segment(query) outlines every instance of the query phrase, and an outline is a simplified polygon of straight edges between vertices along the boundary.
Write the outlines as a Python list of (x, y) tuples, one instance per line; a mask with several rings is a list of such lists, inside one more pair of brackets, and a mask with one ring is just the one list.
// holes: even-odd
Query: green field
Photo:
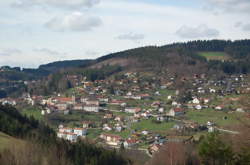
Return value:
[[(220, 111), (217, 111), (208, 109), (206, 110), (200, 110), (202, 111), (195, 110), (191, 110), (186, 113), (187, 119), (192, 121), (197, 122), (200, 124), (206, 124), (208, 120), (209, 121), (213, 122), (219, 126), (226, 126), (239, 123), (241, 121), (237, 120), (243, 116), (241, 113), (228, 113)], [(224, 117), (228, 117), (227, 118), (225, 121)]]
[(44, 119), (42, 115), (41, 114), (41, 110), (39, 108), (33, 107), (29, 107), (27, 108), (22, 110), (21, 112), (24, 116), (25, 115), (29, 117), (32, 116), (36, 119), (41, 121), (42, 120)]
[(102, 132), (102, 130), (100, 129), (88, 129), (87, 138), (92, 139), (92, 140), (98, 137)]
[(173, 122), (165, 122), (158, 124), (153, 122), (152, 123), (153, 119), (148, 119), (150, 120), (143, 120), (137, 123), (132, 124), (132, 127), (131, 128), (135, 130), (144, 131), (142, 130), (150, 131), (156, 133), (161, 132), (165, 132), (169, 130), (173, 127), (175, 123)]
[(222, 52), (200, 52), (197, 54), (204, 57), (208, 60), (217, 60), (221, 61), (224, 60), (228, 60), (229, 58), (229, 57), (226, 53)]

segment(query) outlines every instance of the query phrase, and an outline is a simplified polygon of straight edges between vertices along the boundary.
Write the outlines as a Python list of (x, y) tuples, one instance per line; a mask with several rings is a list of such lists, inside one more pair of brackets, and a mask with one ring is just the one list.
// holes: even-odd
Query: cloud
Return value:
[(93, 57), (97, 57), (100, 53), (96, 51), (92, 50), (88, 50), (84, 52), (86, 53), (85, 54), (88, 56)]
[(62, 8), (73, 9), (86, 8), (90, 8), (96, 5), (101, 1), (99, 0), (18, 0), (11, 5), (14, 7), (21, 8), (38, 7), (49, 7)]
[(250, 24), (246, 24), (242, 26), (242, 30), (246, 31), (250, 31)]
[(7, 48), (9, 49), (4, 49), (1, 51), (0, 52), (0, 56), (10, 56), (15, 55), (22, 54), (22, 51), (18, 49), (14, 48)]
[(177, 35), (182, 38), (196, 39), (199, 38), (208, 38), (215, 37), (219, 36), (219, 31), (213, 28), (206, 27), (208, 26), (206, 25), (200, 25), (196, 27), (192, 27), (186, 26), (185, 25), (183, 26), (178, 30), (176, 32)]
[(145, 37), (145, 35), (143, 34), (129, 33), (125, 33), (127, 34), (122, 34), (116, 37), (116, 39), (123, 40), (128, 40), (136, 42), (140, 42), (139, 41), (144, 39)]
[(239, 28), (237, 27), (241, 27), (243, 23), (241, 22), (236, 22), (234, 25), (234, 27)]
[(250, 1), (248, 0), (207, 0), (209, 6), (215, 9), (217, 9), (229, 12), (245, 12), (249, 13), (250, 7)]
[(244, 31), (250, 31), (250, 23), (246, 24), (245, 24), (241, 22), (236, 22), (235, 26), (233, 27), (240, 28)]
[(32, 50), (35, 52), (44, 53), (48, 55), (65, 55), (68, 53), (64, 53), (63, 51), (63, 53), (53, 50), (46, 48), (36, 48)]
[(54, 31), (89, 31), (98, 26), (102, 25), (102, 21), (99, 17), (91, 16), (85, 16), (83, 13), (79, 12), (73, 12), (73, 13), (62, 18), (58, 18), (56, 17), (52, 19), (45, 24), (46, 27)]

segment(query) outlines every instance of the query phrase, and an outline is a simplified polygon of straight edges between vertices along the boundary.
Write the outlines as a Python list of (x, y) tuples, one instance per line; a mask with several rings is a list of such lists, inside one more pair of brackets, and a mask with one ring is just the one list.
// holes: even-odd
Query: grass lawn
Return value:
[(23, 114), (29, 117), (32, 116), (36, 119), (41, 121), (42, 120), (44, 119), (42, 115), (41, 114), (41, 110), (35, 107), (29, 107), (24, 109), (20, 112)]
[[(225, 126), (233, 124), (235, 124), (239, 123), (238, 118), (240, 118), (244, 115), (240, 113), (228, 113), (220, 111), (210, 110), (212, 109), (207, 109), (205, 110), (198, 111), (196, 110), (191, 110), (186, 113), (188, 120), (191, 120), (199, 123), (200, 124), (205, 124), (208, 122), (206, 121), (211, 121), (215, 123), (219, 126)], [(227, 120), (224, 119), (225, 115), (227, 118)]]
[(205, 57), (207, 60), (228, 60), (229, 58), (229, 57), (226, 53), (222, 52), (199, 52), (198, 54), (201, 56)]
[(91, 139), (95, 139), (96, 138), (103, 132), (101, 129), (88, 129), (87, 138)]
[(99, 122), (102, 120), (103, 113), (89, 113), (82, 111), (72, 111), (70, 114), (66, 115), (65, 115), (62, 113), (53, 113), (47, 116), (46, 115), (47, 120), (50, 124), (51, 125), (58, 126), (59, 124), (63, 124), (71, 126), (77, 124), (77, 123), (79, 124), (83, 121), (90, 121), (98, 123)]
[(12, 145), (16, 145), (24, 143), (24, 141), (17, 139), (1, 132), (0, 133), (0, 151), (1, 151), (6, 148), (7, 148)]
[(145, 130), (157, 133), (159, 132), (163, 132), (167, 131), (174, 126), (175, 123), (173, 122), (165, 122), (158, 124), (151, 121), (154, 119), (150, 119), (148, 120), (143, 120), (137, 123), (133, 123), (131, 128), (134, 129), (141, 131)]

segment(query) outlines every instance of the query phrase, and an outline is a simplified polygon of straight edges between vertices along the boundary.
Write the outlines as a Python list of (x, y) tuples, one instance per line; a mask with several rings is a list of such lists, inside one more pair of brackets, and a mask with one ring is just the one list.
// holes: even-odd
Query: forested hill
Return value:
[[(85, 77), (90, 81), (101, 80), (121, 72), (133, 71), (140, 72), (152, 72), (161, 76), (167, 76), (162, 74), (174, 75), (179, 77), (188, 76), (205, 73), (212, 74), (246, 74), (250, 72), (250, 40), (229, 41), (221, 40), (211, 40), (209, 41), (194, 41), (183, 43), (176, 43), (159, 47), (155, 46), (150, 46), (132, 49), (103, 56), (94, 60), (84, 61), (83, 65), (79, 66), (83, 61), (77, 61), (53, 63), (39, 67), (40, 70), (45, 70), (42, 68), (51, 68), (56, 67), (61, 68), (60, 71), (43, 78), (40, 84), (36, 84), (28, 88), (32, 90), (27, 92), (47, 95), (55, 91), (62, 92), (75, 86), (71, 83), (70, 74), (79, 77)], [(69, 64), (77, 67), (65, 67)]]
[(245, 58), (250, 56), (250, 40), (246, 39), (244, 40), (238, 40), (234, 41), (228, 40), (212, 40), (204, 41), (200, 40), (187, 42), (185, 43), (176, 43), (164, 46), (162, 47), (169, 48), (181, 48), (186, 50), (195, 51), (214, 51), (225, 52), (229, 54), (231, 56), (237, 59)]
[(47, 70), (51, 72), (54, 72), (59, 70), (63, 68), (68, 68), (79, 67), (83, 67), (88, 65), (94, 60), (66, 60), (64, 61), (59, 61), (46, 64), (42, 65), (40, 65), (38, 69), (42, 69)]
[[(1, 132), (21, 140), (23, 144), (16, 143), (16, 141), (10, 141), (10, 144), (5, 148), (0, 147), (0, 165), (21, 165), (42, 165), (46, 164), (61, 165), (81, 165), (85, 164), (98, 165), (123, 165), (128, 164), (128, 160), (126, 160), (115, 151), (109, 151), (88, 142), (79, 139), (76, 143), (72, 143), (65, 141), (61, 139), (57, 139), (54, 131), (43, 123), (39, 122), (33, 118), (29, 118), (21, 115), (16, 109), (10, 106), (4, 106), (0, 105), (0, 131)], [(1, 143), (1, 139), (0, 137), (0, 145)]]
[(152, 53), (156, 55), (161, 52), (171, 50), (182, 49), (186, 51), (198, 52), (199, 51), (216, 51), (225, 52), (229, 54), (233, 57), (238, 59), (239, 58), (243, 58), (249, 56), (250, 56), (250, 40), (246, 39), (244, 40), (238, 40), (234, 41), (228, 40), (199, 40), (186, 42), (182, 42), (156, 47), (158, 46), (151, 46), (132, 49), (115, 53), (110, 54), (105, 56), (103, 56), (97, 59), (98, 62), (109, 59), (117, 57), (118, 57), (141, 56), (147, 54), (152, 54)]
[[(148, 62), (144, 63), (143, 68), (148, 65), (160, 65), (159, 62), (163, 60), (165, 55), (166, 57), (171, 53), (177, 56), (168, 56), (174, 60), (175, 57), (178, 58), (178, 55), (183, 55), (182, 58), (189, 58), (189, 63), (194, 63), (194, 60), (201, 60), (206, 61), (205, 56), (201, 56), (197, 53), (204, 52), (218, 52), (225, 53), (227, 57), (226, 65), (234, 68), (228, 73), (235, 72), (249, 72), (250, 68), (245, 65), (249, 65), (250, 55), (250, 40), (245, 40), (238, 40), (234, 41), (228, 40), (200, 40), (181, 43), (175, 43), (158, 47), (156, 46), (150, 46), (132, 49), (115, 53), (109, 54), (96, 59), (97, 60), (73, 60), (52, 62), (52, 63), (42, 65), (37, 69), (31, 69), (25, 68), (22, 70), (17, 67), (13, 68), (7, 67), (2, 67), (1, 69), (0, 78), (8, 79), (13, 80), (18, 80), (40, 78), (64, 69), (81, 68), (86, 68), (87, 66), (96, 65), (105, 61), (108, 61), (104, 64), (108, 64), (111, 62), (109, 60), (120, 58), (127, 59), (132, 59), (131, 61), (127, 60), (124, 60), (117, 63), (113, 60), (111, 63), (117, 64), (122, 66), (126, 66), (126, 62), (129, 63), (135, 59), (142, 63), (148, 60), (152, 62)], [(214, 67), (212, 68), (223, 70), (223, 67), (219, 60), (215, 63), (209, 64), (208, 67)], [(188, 61), (179, 59), (177, 59), (180, 63)], [(136, 67), (141, 64), (136, 63)], [(241, 68), (238, 68), (240, 64)]]

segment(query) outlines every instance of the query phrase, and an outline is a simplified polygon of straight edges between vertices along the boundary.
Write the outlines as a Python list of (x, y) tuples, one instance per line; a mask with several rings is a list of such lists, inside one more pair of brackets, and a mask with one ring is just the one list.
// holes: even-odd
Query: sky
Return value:
[(250, 38), (250, 0), (0, 0), (0, 66), (6, 65), (32, 68), (36, 68), (40, 65), (55, 61), (78, 59), (93, 59), (107, 54), (138, 47), (151, 45), (155, 45), (159, 46), (176, 42), (181, 42), (200, 39), (228, 39), (233, 40)]

